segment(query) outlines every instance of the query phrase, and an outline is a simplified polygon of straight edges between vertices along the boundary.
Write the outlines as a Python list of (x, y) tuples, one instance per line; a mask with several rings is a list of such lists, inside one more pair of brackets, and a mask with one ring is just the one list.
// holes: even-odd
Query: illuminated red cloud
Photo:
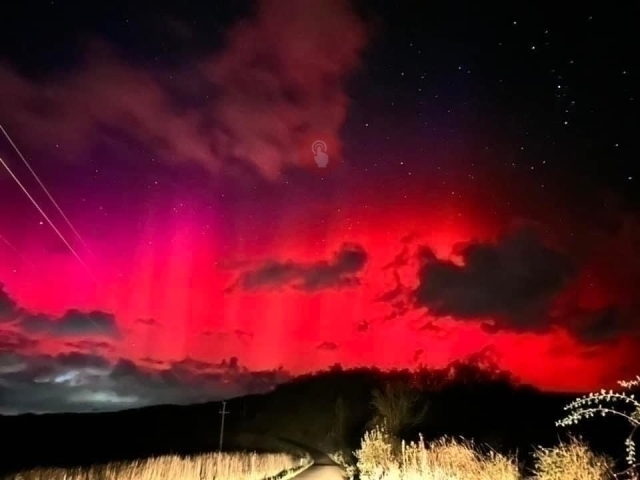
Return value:
[[(74, 160), (86, 156), (97, 143), (124, 146), (126, 141), (136, 141), (170, 163), (195, 162), (213, 173), (248, 174), (252, 169), (268, 179), (277, 179), (284, 168), (307, 165), (312, 158), (310, 137), (320, 135), (331, 145), (335, 160), (339, 157), (339, 132), (345, 122), (349, 100), (343, 83), (356, 67), (367, 40), (367, 28), (344, 0), (313, 0), (309, 2), (262, 0), (254, 16), (231, 27), (223, 50), (191, 61), (179, 71), (154, 72), (129, 64), (120, 58), (105, 44), (95, 42), (75, 71), (42, 82), (23, 77), (8, 65), (0, 65), (0, 88), (5, 96), (6, 126), (31, 147), (38, 145), (51, 154)], [(194, 104), (183, 100), (192, 97), (200, 99)]]
[[(125, 278), (111, 279), (110, 292), (96, 292), (89, 298), (75, 288), (86, 282), (80, 271), (65, 277), (65, 288), (46, 293), (33, 283), (13, 281), (0, 300), (6, 320), (0, 339), (4, 350), (30, 356), (78, 352), (102, 356), (112, 364), (123, 358), (152, 370), (163, 369), (178, 361), (182, 380), (196, 381), (201, 376), (185, 373), (184, 357), (191, 359), (188, 367), (214, 365), (236, 356), (247, 371), (276, 371), (281, 364), (291, 375), (316, 370), (337, 362), (349, 366), (405, 367), (418, 365), (441, 366), (491, 346), (499, 365), (523, 380), (545, 388), (582, 390), (605, 384), (638, 364), (632, 352), (639, 343), (630, 336), (638, 324), (610, 322), (614, 311), (603, 308), (611, 304), (632, 312), (629, 294), (616, 298), (614, 284), (598, 303), (590, 303), (581, 263), (594, 272), (596, 263), (604, 278), (628, 279), (617, 264), (573, 258), (576, 270), (564, 270), (564, 257), (572, 255), (546, 246), (541, 238), (491, 235), (461, 217), (444, 227), (410, 235), (417, 225), (441, 225), (437, 210), (417, 217), (409, 210), (358, 216), (359, 204), (355, 202), (343, 207), (344, 219), (335, 218), (330, 231), (314, 231), (313, 218), (308, 218), (309, 225), (284, 220), (280, 230), (266, 230), (256, 243), (240, 243), (222, 259), (231, 260), (224, 269), (215, 266), (219, 254), (208, 241), (196, 241), (194, 232), (165, 222), (171, 243), (156, 235), (153, 247), (140, 238), (138, 247), (111, 260), (131, 264)], [(51, 325), (69, 309), (81, 304), (113, 313), (125, 336), (100, 345), (87, 320), (87, 338), (37, 334), (15, 321), (22, 312), (43, 313)], [(505, 299), (489, 290), (470, 270), (482, 269), (485, 263), (457, 245), (469, 238), (477, 239), (466, 244), (480, 246), (495, 263), (494, 273), (503, 272), (511, 288), (520, 288), (523, 295)], [(627, 227), (608, 236), (611, 249), (615, 244), (621, 259), (630, 253), (622, 245), (634, 245)], [(561, 281), (541, 284), (522, 272), (560, 272)], [(252, 288), (237, 288), (225, 294), (225, 287), (253, 274)], [(481, 309), (470, 316), (470, 294), (482, 294)], [(442, 266), (453, 271), (448, 289), (443, 289)], [(347, 289), (339, 279), (344, 276), (358, 278)], [(249, 222), (234, 233), (238, 239), (251, 229)], [(429, 295), (416, 295), (422, 285), (430, 285)], [(541, 266), (537, 269), (523, 269), (533, 260)], [(389, 226), (394, 224), (397, 234), (389, 235)], [(434, 246), (425, 262), (426, 247)], [(556, 285), (554, 291), (536, 289)], [(350, 218), (360, 218), (355, 229)], [(541, 311), (541, 317), (532, 316), (532, 311)], [(5, 278), (10, 272), (1, 266)], [(450, 291), (459, 292), (451, 300)]]

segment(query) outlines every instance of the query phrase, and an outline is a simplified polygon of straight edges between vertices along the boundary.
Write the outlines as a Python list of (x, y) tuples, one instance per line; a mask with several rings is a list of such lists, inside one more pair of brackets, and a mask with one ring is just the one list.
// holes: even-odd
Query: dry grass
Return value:
[(425, 446), (424, 442), (410, 444), (403, 448), (401, 467), (403, 472), (411, 472), (404, 477), (408, 479), (418, 478), (462, 480), (517, 480), (519, 476), (517, 463), (514, 458), (504, 456), (492, 451), (487, 454), (480, 453), (472, 443), (445, 438)]
[(9, 478), (13, 480), (264, 480), (305, 465), (308, 459), (289, 454), (225, 453), (215, 453), (190, 457), (166, 456), (133, 462), (111, 464), (84, 469), (42, 469), (27, 471)]
[(546, 449), (539, 448), (535, 454), (535, 466), (531, 477), (520, 471), (516, 458), (499, 454), (490, 450), (486, 453), (481, 452), (472, 442), (443, 438), (431, 443), (425, 443), (422, 438), (417, 442), (409, 444), (399, 443), (381, 426), (367, 433), (363, 438), (361, 448), (355, 452), (361, 480), (526, 480), (607, 480), (612, 478), (611, 470), (612, 464), (609, 458), (595, 454), (584, 442), (576, 440)]
[(445, 438), (427, 445), (424, 441), (398, 446), (388, 434), (383, 427), (378, 427), (364, 436), (361, 449), (355, 452), (362, 480), (520, 480), (516, 459), (492, 452), (485, 454), (480, 453), (472, 443)]
[(589, 449), (588, 445), (579, 440), (574, 440), (551, 449), (539, 449), (535, 452), (536, 466), (534, 471), (536, 479), (545, 480), (603, 480), (612, 478), (613, 463), (609, 458), (596, 454)]

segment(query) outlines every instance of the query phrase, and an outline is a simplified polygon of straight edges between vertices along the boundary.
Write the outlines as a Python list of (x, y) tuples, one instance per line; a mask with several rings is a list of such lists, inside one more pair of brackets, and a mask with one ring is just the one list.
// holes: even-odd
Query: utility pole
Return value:
[(223, 441), (224, 426), (225, 416), (230, 412), (226, 410), (226, 401), (221, 402), (223, 405), (221, 411), (220, 409), (221, 419), (220, 439), (219, 442), (219, 450), (221, 453), (222, 449)]

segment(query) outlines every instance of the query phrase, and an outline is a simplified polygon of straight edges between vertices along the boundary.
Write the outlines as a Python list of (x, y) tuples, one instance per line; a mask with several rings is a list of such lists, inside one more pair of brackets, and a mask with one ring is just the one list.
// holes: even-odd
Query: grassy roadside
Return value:
[(295, 447), (273, 439), (248, 434), (235, 436), (233, 443), (246, 451), (216, 453), (188, 456), (169, 455), (129, 462), (117, 462), (85, 468), (66, 469), (60, 468), (51, 468), (33, 469), (5, 477), (6, 480), (280, 480), (288, 478), (310, 464), (312, 459), (306, 453)]

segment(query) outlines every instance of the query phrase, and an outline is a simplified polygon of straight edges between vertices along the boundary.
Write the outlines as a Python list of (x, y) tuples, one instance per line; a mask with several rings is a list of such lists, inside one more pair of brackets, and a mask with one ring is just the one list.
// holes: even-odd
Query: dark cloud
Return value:
[(21, 307), (0, 288), (0, 307), (5, 304), (5, 312), (10, 310), (13, 321), (0, 330), (0, 351), (24, 352), (34, 348), (39, 344), (39, 336), (61, 339), (66, 339), (63, 345), (68, 348), (83, 352), (104, 352), (113, 351), (114, 347), (109, 341), (120, 339), (122, 334), (114, 316), (105, 312), (95, 311), (84, 313), (76, 309), (69, 310), (60, 317), (53, 317), (42, 314), (30, 313)]
[(337, 344), (333, 342), (325, 341), (318, 345), (316, 348), (320, 350), (333, 351), (337, 350), (339, 348)]
[[(206, 370), (212, 367), (211, 363), (204, 362), (193, 359), (189, 357), (186, 357), (180, 361), (172, 363), (172, 368), (177, 369), (184, 369), (188, 371), (193, 371), (197, 372)], [(238, 359), (234, 357), (234, 366), (237, 367), (238, 363)]]
[(412, 356), (412, 361), (413, 363), (417, 363), (420, 360), (424, 353), (424, 349), (420, 348), (420, 349), (415, 350)]
[(403, 285), (400, 280), (399, 274), (395, 270), (394, 274), (394, 278), (396, 283), (395, 287), (378, 295), (375, 301), (382, 302), (390, 302), (394, 301), (402, 296), (407, 290)]
[(600, 344), (615, 341), (619, 339), (624, 335), (638, 334), (640, 325), (639, 325), (636, 317), (616, 306), (611, 305), (606, 307), (594, 310), (580, 309), (575, 309), (570, 312), (563, 312), (562, 317), (557, 320), (563, 325), (581, 342), (588, 345)]
[(403, 317), (405, 315), (410, 312), (413, 307), (412, 306), (407, 299), (403, 297), (399, 297), (394, 299), (389, 302), (392, 308), (391, 312), (385, 315), (383, 319), (385, 321), (389, 321), (394, 319)]
[(228, 292), (238, 288), (248, 291), (262, 289), (275, 289), (289, 286), (293, 288), (309, 292), (332, 288), (352, 287), (361, 284), (357, 274), (361, 272), (367, 263), (368, 256), (364, 248), (358, 245), (345, 243), (341, 247), (330, 260), (307, 263), (271, 260), (255, 269), (244, 272)]
[(421, 325), (418, 329), (422, 331), (427, 331), (435, 333), (440, 333), (444, 330), (442, 328), (435, 323), (437, 322), (432, 321), (428, 321)]
[[(3, 109), (7, 126), (31, 146), (53, 147), (67, 156), (77, 157), (99, 142), (107, 147), (132, 140), (172, 162), (192, 161), (215, 173), (224, 170), (234, 171), (242, 164), (251, 166), (266, 178), (277, 178), (284, 168), (303, 163), (296, 155), (301, 140), (313, 131), (324, 131), (326, 143), (338, 146), (339, 133), (347, 116), (348, 98), (345, 87), (346, 78), (356, 68), (367, 37), (366, 27), (351, 9), (348, 0), (262, 0), (257, 3), (256, 15), (230, 28), (223, 51), (181, 62), (180, 68), (157, 72), (134, 66), (119, 58), (104, 45), (96, 43), (76, 70), (52, 79), (33, 80), (25, 77), (9, 65), (0, 65), (0, 91), (4, 93)], [(173, 32), (189, 33), (176, 23)]]
[(253, 290), (263, 288), (275, 288), (290, 284), (297, 278), (301, 277), (301, 269), (299, 265), (292, 261), (279, 262), (274, 260), (271, 260), (255, 270), (245, 272), (241, 277), (239, 286), (246, 290)]
[(356, 326), (356, 330), (359, 332), (364, 332), (368, 331), (370, 327), (370, 323), (368, 321), (364, 320), (361, 320)]
[(30, 337), (19, 331), (13, 330), (0, 330), (0, 351), (15, 351), (19, 352), (34, 348), (38, 345), (39, 341)]
[(151, 318), (141, 318), (136, 320), (136, 323), (146, 326), (151, 327), (159, 327), (161, 326), (160, 322), (155, 319)]
[(227, 368), (232, 370), (233, 371), (237, 371), (240, 369), (240, 365), (238, 357), (234, 356), (233, 356), (228, 359), (224, 359), (216, 366), (221, 367), (227, 369)]
[(219, 340), (223, 341), (227, 341), (231, 340), (236, 339), (246, 345), (254, 339), (254, 334), (251, 332), (239, 329), (232, 331), (213, 332), (209, 331), (203, 332), (202, 335), (206, 337), (214, 337)]
[(140, 360), (143, 362), (147, 364), (152, 365), (156, 367), (163, 366), (167, 363), (165, 362), (160, 360), (147, 357)]
[(8, 295), (4, 288), (4, 284), (0, 283), (0, 323), (12, 321), (17, 313), (17, 305), (15, 301)]
[(86, 339), (82, 340), (65, 342), (64, 345), (69, 348), (76, 350), (85, 351), (113, 351), (115, 346), (105, 341), (97, 341)]
[[(397, 269), (409, 264), (410, 260), (406, 259), (399, 263), (395, 261), (383, 268), (392, 268), (395, 283), (395, 287), (381, 293), (376, 297), (375, 301), (389, 304), (392, 310), (384, 316), (383, 320), (387, 321), (404, 316), (413, 308), (412, 295), (413, 291), (402, 283)], [(405, 253), (400, 254), (404, 257)], [(407, 250), (406, 255), (409, 255)]]
[(419, 238), (419, 233), (415, 231), (412, 231), (405, 235), (401, 238), (401, 243), (406, 244), (410, 244)]
[(119, 359), (115, 364), (111, 371), (110, 376), (115, 379), (124, 379), (137, 376), (140, 370), (138, 366), (132, 361), (128, 359)]
[(21, 371), (26, 367), (26, 363), (20, 355), (16, 353), (10, 352), (0, 352), (0, 375), (14, 374)]
[(383, 272), (387, 271), (391, 271), (393, 276), (394, 286), (380, 293), (376, 296), (375, 301), (385, 303), (391, 307), (391, 311), (384, 316), (384, 321), (388, 321), (401, 317), (405, 315), (414, 308), (414, 292), (412, 288), (406, 285), (401, 281), (400, 272), (403, 271), (408, 274), (415, 275), (415, 270), (424, 264), (423, 253), (424, 247), (412, 244), (417, 238), (417, 234), (409, 234), (400, 239), (403, 245), (401, 250), (392, 260), (382, 267)]
[(234, 332), (234, 333), (239, 339), (244, 341), (251, 340), (253, 339), (254, 335), (253, 333), (246, 331), (241, 330), (237, 328)]
[(55, 359), (60, 366), (67, 368), (84, 368), (88, 367), (101, 368), (109, 368), (110, 362), (102, 356), (77, 352), (72, 352), (70, 353), (65, 353), (58, 355)]
[(121, 332), (113, 315), (99, 311), (95, 311), (84, 313), (78, 310), (73, 309), (68, 311), (62, 316), (58, 318), (52, 318), (45, 315), (25, 315), (20, 318), (18, 324), (24, 331), (34, 334), (42, 334), (57, 337), (96, 336), (101, 336), (115, 339), (120, 338)]
[(383, 270), (392, 269), (397, 269), (406, 266), (410, 263), (411, 259), (411, 253), (409, 247), (406, 245), (404, 245), (401, 250), (390, 262), (383, 266)]
[(592, 229), (584, 236), (588, 239), (579, 247), (577, 244), (574, 248), (581, 253), (581, 259), (584, 266), (582, 274), (585, 283), (597, 283), (598, 288), (607, 298), (615, 298), (616, 302), (634, 309), (640, 314), (640, 306), (638, 302), (640, 295), (640, 256), (638, 252), (640, 248), (640, 213), (633, 216), (621, 213), (609, 228)]
[(491, 319), (494, 330), (505, 329), (517, 331), (540, 331), (549, 327), (548, 311), (552, 301), (575, 273), (567, 256), (546, 246), (532, 230), (520, 230), (504, 236), (495, 243), (472, 242), (460, 246), (457, 251), (462, 263), (458, 264), (451, 261), (438, 259), (431, 253), (425, 250), (422, 255), (423, 264), (419, 271), (419, 285), (413, 294), (416, 305), (427, 307), (433, 316), (451, 316), (457, 319)]
[[(482, 322), (480, 326), (482, 330), (483, 331), (489, 334), (494, 334), (499, 332), (503, 330), (503, 326), (501, 324), (491, 321), (484, 321), (486, 322)], [(547, 325), (545, 321), (545, 326)]]
[(283, 369), (260, 371), (252, 371), (241, 365), (236, 357), (215, 363), (208, 363), (189, 358), (167, 364), (150, 360), (144, 363), (154, 366), (148, 368), (126, 359), (111, 361), (99, 355), (75, 352), (55, 356), (45, 355), (25, 355), (12, 352), (0, 353), (0, 414), (14, 414), (28, 412), (62, 412), (105, 411), (167, 403), (182, 404), (227, 398), (248, 393), (265, 392), (290, 379), (291, 375)]

